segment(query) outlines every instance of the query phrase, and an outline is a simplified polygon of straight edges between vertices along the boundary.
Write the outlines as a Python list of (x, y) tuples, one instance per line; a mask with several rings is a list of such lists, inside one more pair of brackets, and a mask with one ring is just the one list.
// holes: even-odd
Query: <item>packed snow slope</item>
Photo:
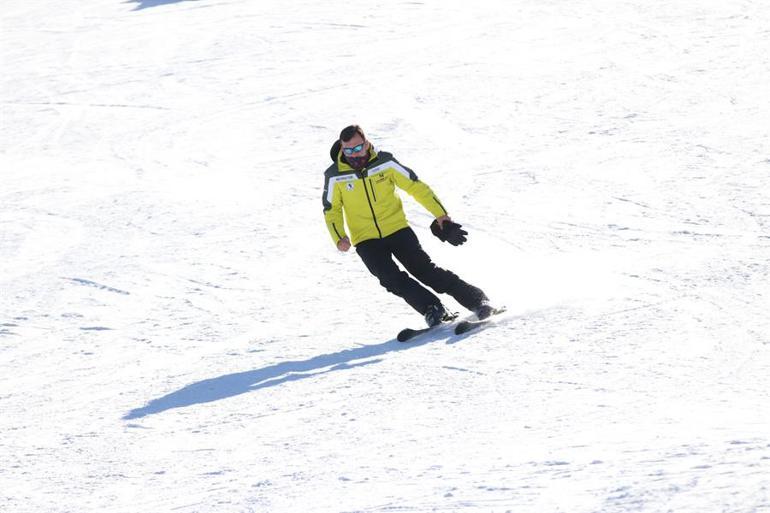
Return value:
[[(764, 0), (551, 0), (477, 1), (5, 0), (0, 18), (0, 511), (17, 513), (424, 512), (770, 512), (770, 149), (770, 3)], [(320, 198), (329, 147), (343, 126), (361, 123), (374, 143), (414, 169), (469, 232), (469, 243), (455, 249), (429, 235), (430, 215), (406, 196), (406, 211), (428, 253), (509, 309), (493, 328), (462, 338), (443, 330), (408, 345), (393, 340), (400, 328), (422, 326), (422, 318), (381, 288), (354, 253), (338, 253), (325, 229)]]

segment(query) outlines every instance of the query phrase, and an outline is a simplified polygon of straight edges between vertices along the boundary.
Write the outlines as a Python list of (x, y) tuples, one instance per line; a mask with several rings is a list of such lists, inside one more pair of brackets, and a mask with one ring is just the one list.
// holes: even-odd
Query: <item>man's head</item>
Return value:
[(360, 169), (364, 167), (368, 161), (369, 157), (369, 151), (371, 144), (367, 141), (363, 131), (359, 125), (351, 125), (342, 130), (340, 134), (341, 151), (343, 152), (344, 159), (355, 169)]

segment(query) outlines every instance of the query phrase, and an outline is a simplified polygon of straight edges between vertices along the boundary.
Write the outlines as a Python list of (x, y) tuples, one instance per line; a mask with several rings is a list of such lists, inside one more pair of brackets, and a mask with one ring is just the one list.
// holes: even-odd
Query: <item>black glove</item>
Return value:
[(448, 220), (443, 222), (443, 230), (438, 224), (437, 220), (434, 220), (430, 227), (432, 233), (443, 242), (448, 242), (454, 246), (458, 246), (466, 242), (467, 238), (467, 231), (463, 230), (460, 224)]

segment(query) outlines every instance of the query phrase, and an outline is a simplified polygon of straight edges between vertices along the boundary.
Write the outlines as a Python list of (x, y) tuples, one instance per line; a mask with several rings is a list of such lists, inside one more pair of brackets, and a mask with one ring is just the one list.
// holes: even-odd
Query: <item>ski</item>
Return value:
[(455, 326), (454, 333), (456, 335), (461, 335), (477, 329), (487, 325), (492, 321), (487, 319), (486, 320), (470, 321), (462, 321)]
[(399, 332), (396, 339), (400, 342), (406, 342), (420, 335), (428, 332), (441, 325), (441, 324), (433, 327), (429, 327), (418, 329), (406, 328)]
[(454, 329), (455, 335), (461, 335), (480, 328), (490, 325), (493, 321), (493, 317), (506, 311), (506, 307), (499, 307), (501, 308), (494, 309), (488, 317), (478, 320), (464, 320), (457, 323)]
[(456, 319), (458, 315), (456, 312), (448, 316), (445, 320), (435, 326), (418, 329), (406, 328), (400, 331), (397, 336), (397, 340), (400, 342), (406, 342), (424, 334), (452, 323)]

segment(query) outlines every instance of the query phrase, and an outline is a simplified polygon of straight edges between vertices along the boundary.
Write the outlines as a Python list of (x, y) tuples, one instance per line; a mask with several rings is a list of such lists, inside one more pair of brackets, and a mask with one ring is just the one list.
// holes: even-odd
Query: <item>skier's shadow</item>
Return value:
[(140, 4), (133, 10), (140, 10), (152, 7), (176, 3), (180, 3), (186, 1), (199, 1), (197, 0), (128, 0), (124, 3), (135, 3)]
[(331, 372), (350, 369), (380, 362), (382, 358), (374, 358), (385, 354), (420, 346), (447, 337), (448, 333), (441, 332), (409, 343), (400, 343), (394, 340), (374, 345), (367, 345), (334, 353), (319, 355), (305, 360), (284, 362), (258, 369), (225, 375), (192, 383), (181, 389), (149, 402), (146, 406), (132, 410), (123, 417), (124, 420), (136, 419), (163, 412), (167, 410), (215, 401), (274, 386), (284, 383), (313, 377)]

